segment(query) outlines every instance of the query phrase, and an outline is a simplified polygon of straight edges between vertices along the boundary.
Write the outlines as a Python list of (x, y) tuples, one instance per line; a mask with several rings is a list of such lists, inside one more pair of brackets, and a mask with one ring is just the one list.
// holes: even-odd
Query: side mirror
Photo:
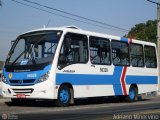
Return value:
[(11, 42), (11, 46), (14, 44), (15, 40), (12, 40)]

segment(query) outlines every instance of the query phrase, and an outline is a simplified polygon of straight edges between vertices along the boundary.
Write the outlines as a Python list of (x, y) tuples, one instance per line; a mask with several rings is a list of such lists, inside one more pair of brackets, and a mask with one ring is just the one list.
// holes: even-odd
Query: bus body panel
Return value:
[[(95, 67), (89, 67), (91, 66), (90, 64), (86, 65), (80, 64), (75, 64), (66, 67), (60, 71), (59, 69), (56, 76), (56, 85), (60, 85), (64, 83), (69, 83), (73, 85), (74, 91), (74, 96), (75, 98), (84, 97), (109, 96), (120, 95), (124, 95), (124, 91), (122, 86), (125, 86), (126, 90), (126, 95), (128, 95), (130, 86), (133, 84), (137, 85), (138, 89), (138, 93), (140, 94), (152, 91), (157, 91), (157, 82), (158, 84), (156, 70), (149, 70), (153, 72), (152, 76), (148, 74), (148, 70), (143, 70), (141, 69), (137, 71), (135, 68), (129, 68), (128, 66), (128, 70), (126, 73), (125, 80), (125, 84), (122, 84), (121, 80), (123, 67), (103, 66), (99, 65), (95, 65)], [(106, 68), (111, 69), (111, 71), (107, 73), (102, 73), (100, 72), (100, 68)], [(65, 71), (70, 71), (74, 71), (74, 73), (65, 73)], [(87, 68), (88, 65), (88, 70)]]

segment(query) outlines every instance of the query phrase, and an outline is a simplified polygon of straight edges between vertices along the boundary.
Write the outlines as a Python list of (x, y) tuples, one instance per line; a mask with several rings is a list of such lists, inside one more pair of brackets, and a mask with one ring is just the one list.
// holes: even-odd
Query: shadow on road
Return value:
[[(92, 98), (80, 99), (76, 99), (75, 102), (74, 106), (84, 105), (88, 105), (103, 104), (109, 104), (113, 103), (117, 104), (120, 103), (124, 103), (126, 102), (122, 99), (119, 99), (119, 97), (109, 97), (105, 98), (103, 97), (99, 97), (97, 98)], [(21, 107), (19, 106), (26, 107), (57, 107), (56, 104), (56, 102), (51, 100), (21, 100), (20, 102), (16, 103), (9, 102), (5, 102), (6, 105), (9, 106), (16, 106)], [(140, 99), (137, 101), (148, 101), (152, 99), (150, 99)]]

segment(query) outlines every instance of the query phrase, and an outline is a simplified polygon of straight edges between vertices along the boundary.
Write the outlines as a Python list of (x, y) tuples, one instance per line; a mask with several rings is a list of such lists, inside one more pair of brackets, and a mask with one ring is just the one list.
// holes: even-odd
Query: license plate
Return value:
[(16, 97), (19, 98), (26, 98), (25, 94), (16, 94)]

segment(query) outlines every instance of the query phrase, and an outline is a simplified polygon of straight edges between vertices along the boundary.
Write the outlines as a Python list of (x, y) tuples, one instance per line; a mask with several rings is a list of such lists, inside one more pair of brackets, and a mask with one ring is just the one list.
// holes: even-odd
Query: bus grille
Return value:
[(15, 94), (31, 94), (34, 90), (35, 89), (12, 89)]
[(34, 85), (35, 79), (29, 79), (25, 80), (10, 80), (8, 81), (12, 84), (10, 85), (21, 86)]

